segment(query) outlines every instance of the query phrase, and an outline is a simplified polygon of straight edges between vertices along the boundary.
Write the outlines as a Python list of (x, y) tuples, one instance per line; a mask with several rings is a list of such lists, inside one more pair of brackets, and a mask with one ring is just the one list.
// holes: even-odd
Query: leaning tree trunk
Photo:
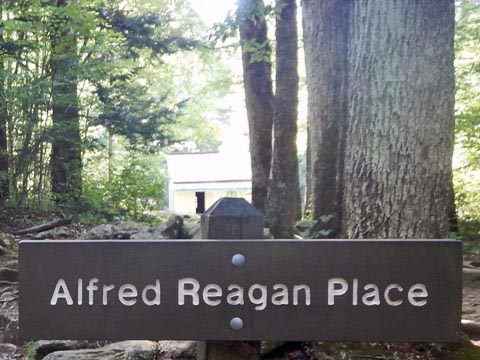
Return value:
[(53, 32), (51, 39), (51, 59), (50, 63), (52, 76), (52, 109), (53, 131), (51, 162), (52, 191), (57, 201), (61, 203), (73, 202), (78, 199), (81, 194), (82, 184), (81, 174), (82, 170), (80, 133), (79, 120), (79, 105), (77, 93), (77, 71), (76, 67), (78, 63), (76, 37), (68, 22), (68, 17), (62, 8), (68, 5), (68, 0), (55, 0), (57, 8), (55, 14), (63, 14), (54, 19), (57, 25)]
[(298, 85), (299, 81), (298, 70), (296, 6), (296, 0), (277, 0), (277, 6), (281, 6), (281, 12), (276, 22), (276, 90), (274, 100), (274, 140), (272, 164), (272, 177), (269, 192), (268, 215), (271, 234), (276, 238), (293, 238), (293, 226), (301, 212), (297, 149), (296, 145), (298, 102)]
[(251, 162), (252, 174), (252, 202), (255, 207), (265, 214), (271, 165), (272, 147), (273, 95), (271, 74), (270, 47), (268, 42), (263, 0), (238, 0), (238, 7), (237, 16), (239, 24), (242, 51), (243, 73), (246, 106), (249, 128)]
[(312, 233), (313, 237), (333, 238), (338, 237), (341, 212), (344, 131), (347, 120), (347, 52), (348, 14), (351, 0), (331, 0), (327, 1), (309, 0), (303, 0), (303, 27), (308, 96), (308, 149), (307, 174), (309, 194), (307, 201), (312, 203), (313, 219), (317, 222)]
[(350, 19), (348, 67), (349, 111), (344, 175), (343, 234), (351, 238), (444, 238), (448, 230), (448, 214), (451, 207), (451, 162), (453, 147), (454, 109), (454, 69), (453, 65), (454, 15), (454, 0), (408, 0), (374, 1), (354, 1)]

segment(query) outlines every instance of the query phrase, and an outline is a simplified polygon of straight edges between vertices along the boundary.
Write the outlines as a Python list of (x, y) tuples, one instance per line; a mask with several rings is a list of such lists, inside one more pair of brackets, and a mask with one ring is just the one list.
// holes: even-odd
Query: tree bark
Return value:
[(343, 235), (352, 238), (444, 238), (448, 230), (448, 213), (451, 208), (451, 190), (454, 117), (454, 69), (453, 65), (454, 15), (454, 0), (425, 0), (365, 1), (354, 1), (350, 19), (349, 59), (348, 64), (349, 113), (344, 174), (343, 222), (342, 227)]
[(341, 216), (342, 182), (344, 142), (344, 136), (347, 119), (348, 108), (347, 93), (347, 69), (348, 15), (352, 0), (331, 0), (327, 1), (303, 0), (303, 28), (308, 96), (308, 149), (307, 174), (308, 194), (307, 203), (311, 202), (313, 220), (317, 222), (313, 230), (312, 236), (320, 238), (335, 238), (339, 236)]
[(239, 26), (242, 51), (243, 75), (247, 113), (249, 127), (250, 149), (252, 176), (252, 204), (265, 215), (266, 212), (268, 189), (271, 165), (272, 149), (273, 96), (271, 71), (270, 50), (267, 35), (267, 28), (264, 11), (264, 5), (262, 0), (238, 0), (237, 19)]
[[(64, 203), (73, 202), (80, 197), (82, 189), (82, 168), (79, 117), (79, 106), (77, 92), (77, 71), (76, 67), (78, 63), (76, 37), (68, 22), (68, 18), (64, 15), (58, 18), (57, 25), (51, 39), (52, 52), (50, 61), (53, 85), (52, 92), (52, 109), (53, 133), (51, 163), (52, 191), (57, 202)], [(55, 4), (59, 9), (68, 5), (68, 0), (55, 0)]]
[(299, 81), (298, 68), (298, 43), (296, 15), (296, 0), (277, 0), (277, 7), (282, 8), (276, 23), (276, 88), (274, 100), (274, 114), (273, 118), (274, 134), (274, 140), (272, 164), (272, 178), (269, 190), (269, 198), (268, 211), (270, 230), (274, 238), (292, 238), (294, 234), (293, 229), (294, 223), (301, 213), (298, 160), (296, 143), (298, 108), (298, 85)]
[(454, 112), (454, 70), (453, 66), (454, 2), (450, 0), (394, 0), (390, 1), (356, 0), (317, 1), (303, 0), (304, 27), (309, 113), (311, 163), (310, 168), (313, 196), (313, 216), (318, 222), (315, 234), (328, 237), (371, 238), (444, 238), (448, 230), (448, 214), (451, 209), (451, 195)]

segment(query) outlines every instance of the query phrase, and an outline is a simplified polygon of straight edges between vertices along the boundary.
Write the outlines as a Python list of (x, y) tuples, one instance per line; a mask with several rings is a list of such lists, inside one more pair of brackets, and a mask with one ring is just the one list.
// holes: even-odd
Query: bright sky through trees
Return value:
[[(222, 132), (223, 151), (246, 149), (248, 148), (248, 141), (247, 134), (248, 132), (246, 114), (244, 103), (243, 87), (239, 83), (239, 86), (234, 86), (232, 94), (226, 94), (225, 98), (217, 100), (225, 107), (230, 108), (231, 112), (228, 126), (223, 127)], [(229, 12), (234, 12), (236, 8), (236, 0), (190, 0), (192, 7), (208, 27), (212, 27), (215, 23), (220, 23), (224, 21)], [(238, 79), (234, 79), (240, 81), (242, 73), (241, 55), (238, 52), (237, 56), (227, 58), (225, 61)], [(239, 136), (240, 133), (245, 136)]]
[(220, 22), (224, 20), (228, 12), (235, 9), (235, 0), (190, 0), (193, 8), (200, 16), (205, 23), (210, 26), (215, 23)]

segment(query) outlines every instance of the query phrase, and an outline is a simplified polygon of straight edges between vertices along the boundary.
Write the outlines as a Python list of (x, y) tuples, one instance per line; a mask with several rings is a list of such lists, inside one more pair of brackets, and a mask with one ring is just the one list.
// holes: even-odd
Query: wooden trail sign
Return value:
[(65, 339), (110, 340), (133, 339), (256, 340), (407, 341), (458, 341), (460, 334), (461, 306), (461, 243), (456, 241), (428, 240), (275, 240), (127, 241), (21, 241), (20, 246), (20, 330), (22, 339)]

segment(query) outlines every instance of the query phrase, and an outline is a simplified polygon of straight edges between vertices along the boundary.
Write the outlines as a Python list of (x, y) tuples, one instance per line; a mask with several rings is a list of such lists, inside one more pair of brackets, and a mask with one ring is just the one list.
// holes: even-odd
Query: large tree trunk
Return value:
[(338, 237), (341, 214), (342, 182), (344, 139), (344, 135), (347, 119), (347, 68), (348, 14), (351, 0), (331, 0), (327, 1), (303, 0), (303, 27), (308, 96), (308, 157), (307, 178), (310, 198), (313, 214), (313, 220), (317, 221), (312, 235), (316, 237), (333, 238)]
[[(317, 1), (304, 0), (304, 25), (308, 91), (309, 95), (309, 120), (314, 219), (330, 227), (316, 228), (319, 235), (358, 238), (444, 238), (448, 230), (448, 214), (451, 209), (451, 161), (453, 146), (454, 69), (453, 64), (454, 0), (394, 0), (390, 1), (356, 0)], [(335, 223), (329, 224), (330, 215), (334, 215)]]
[(448, 230), (448, 216), (451, 200), (451, 162), (453, 147), (454, 113), (454, 69), (453, 65), (454, 15), (454, 0), (423, 0), (367, 1), (354, 1), (350, 20), (351, 28), (348, 69), (349, 111), (344, 177), (343, 234), (351, 238), (444, 238)]
[[(52, 35), (51, 46), (52, 46), (51, 67), (53, 84), (52, 93), (52, 107), (53, 133), (51, 161), (52, 191), (57, 201), (64, 203), (77, 200), (81, 194), (82, 184), (82, 169), (79, 121), (79, 108), (77, 92), (77, 71), (76, 67), (78, 63), (76, 37), (68, 22), (68, 18), (64, 14), (58, 18), (57, 27)], [(56, 6), (60, 8), (68, 5), (68, 0), (55, 0)]]
[(301, 213), (297, 149), (296, 145), (298, 102), (298, 85), (299, 81), (298, 70), (296, 6), (296, 0), (277, 0), (277, 6), (281, 6), (281, 12), (276, 22), (276, 89), (274, 101), (274, 139), (272, 169), (272, 178), (269, 191), (269, 203), (268, 210), (270, 230), (274, 238), (293, 238), (293, 226), (295, 221)]
[(243, 75), (247, 113), (249, 129), (252, 177), (252, 202), (255, 207), (265, 214), (266, 210), (272, 151), (273, 92), (272, 87), (270, 52), (267, 36), (267, 27), (264, 15), (264, 5), (262, 0), (238, 0), (238, 6), (237, 17), (239, 24), (242, 51)]

